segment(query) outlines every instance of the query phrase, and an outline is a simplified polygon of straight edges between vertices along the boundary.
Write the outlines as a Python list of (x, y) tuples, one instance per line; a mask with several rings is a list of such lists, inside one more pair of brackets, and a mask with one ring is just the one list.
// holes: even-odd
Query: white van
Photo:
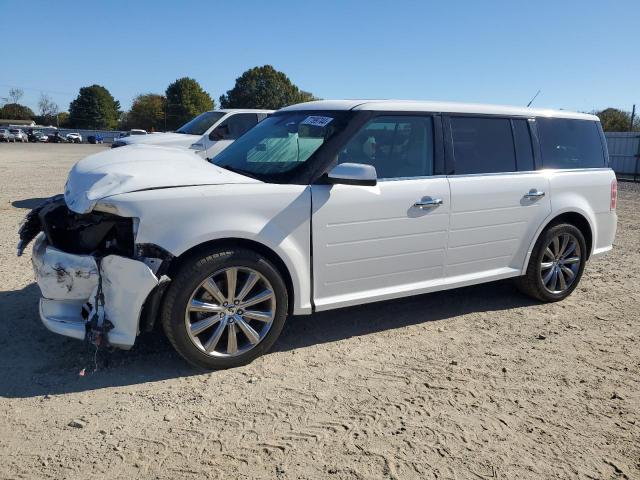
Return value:
[(112, 143), (112, 148), (133, 145), (152, 145), (190, 148), (198, 153), (202, 158), (211, 158), (223, 150), (236, 139), (274, 111), (268, 110), (244, 109), (223, 109), (203, 113), (179, 128), (175, 132), (157, 133), (142, 135), (132, 135), (119, 138)]
[(268, 350), (280, 333), (287, 317), (514, 277), (523, 292), (541, 301), (559, 301), (577, 287), (587, 262), (610, 251), (615, 237), (617, 185), (598, 118), (587, 114), (513, 107), (406, 101), (349, 101), (314, 101), (282, 109), (246, 133), (209, 163), (175, 149), (119, 149), (96, 154), (77, 163), (70, 173), (64, 193), (30, 213), (21, 231), (21, 249), (37, 235), (32, 258), (41, 292), (40, 314), (45, 326), (55, 332), (78, 338), (104, 336), (112, 346), (132, 347), (138, 333), (160, 321), (173, 346), (192, 364), (205, 368), (224, 368), (245, 364)]

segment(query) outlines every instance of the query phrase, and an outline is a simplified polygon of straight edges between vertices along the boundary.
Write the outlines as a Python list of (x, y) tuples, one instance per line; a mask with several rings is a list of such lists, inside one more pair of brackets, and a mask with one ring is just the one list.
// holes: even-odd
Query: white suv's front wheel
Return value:
[(243, 249), (225, 249), (212, 251), (186, 261), (168, 289), (163, 305), (162, 322), (167, 337), (179, 353), (193, 365), (206, 369), (221, 369), (244, 365), (266, 352), (273, 344), (282, 330), (288, 312), (288, 297), (286, 287), (279, 272), (267, 259), (252, 251)]

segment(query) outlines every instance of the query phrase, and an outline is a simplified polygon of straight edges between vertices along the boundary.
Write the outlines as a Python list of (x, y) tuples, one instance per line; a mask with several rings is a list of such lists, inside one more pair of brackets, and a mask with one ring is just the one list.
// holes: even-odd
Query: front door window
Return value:
[(380, 116), (369, 121), (347, 144), (340, 154), (338, 159), (339, 163), (360, 163), (374, 165), (379, 179), (420, 177), (433, 175), (433, 159), (434, 155), (433, 132), (433, 121), (431, 116)]

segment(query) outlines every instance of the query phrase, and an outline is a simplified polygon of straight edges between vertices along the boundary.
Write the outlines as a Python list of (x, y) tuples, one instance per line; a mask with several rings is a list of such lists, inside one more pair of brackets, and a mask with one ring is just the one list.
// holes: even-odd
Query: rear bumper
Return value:
[(615, 211), (611, 212), (608, 212), (596, 214), (596, 220), (597, 236), (595, 240), (595, 244), (591, 254), (590, 259), (595, 260), (605, 255), (612, 250), (617, 228), (617, 215)]
[(42, 292), (40, 303), (40, 316), (45, 327), (55, 333), (78, 339), (84, 339), (87, 321), (83, 315), (83, 308), (89, 312), (88, 319), (94, 315), (99, 283), (101, 279), (104, 302), (103, 316), (113, 324), (113, 329), (108, 332), (109, 343), (114, 346), (127, 349), (133, 345), (139, 332), (139, 321), (142, 308), (149, 294), (158, 285), (158, 280), (149, 267), (140, 261), (115, 255), (110, 255), (102, 258), (99, 265), (94, 256), (69, 254), (47, 244), (44, 234), (40, 234), (35, 240), (32, 259), (36, 280)]
[(611, 251), (612, 251), (613, 247), (612, 245), (604, 247), (595, 249), (594, 250), (590, 256), (590, 260), (595, 260), (600, 258), (604, 256)]

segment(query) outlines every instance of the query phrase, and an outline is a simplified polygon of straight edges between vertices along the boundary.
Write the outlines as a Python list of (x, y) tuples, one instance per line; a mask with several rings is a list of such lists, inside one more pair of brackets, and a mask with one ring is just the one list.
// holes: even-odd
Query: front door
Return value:
[(341, 153), (338, 162), (364, 163), (373, 165), (377, 169), (378, 181), (376, 186), (330, 185), (312, 185), (312, 234), (314, 295), (315, 309), (320, 310), (397, 297), (428, 290), (443, 280), (449, 219), (450, 199), (448, 181), (445, 177), (433, 177), (434, 142), (432, 116), (375, 116), (347, 144)]

